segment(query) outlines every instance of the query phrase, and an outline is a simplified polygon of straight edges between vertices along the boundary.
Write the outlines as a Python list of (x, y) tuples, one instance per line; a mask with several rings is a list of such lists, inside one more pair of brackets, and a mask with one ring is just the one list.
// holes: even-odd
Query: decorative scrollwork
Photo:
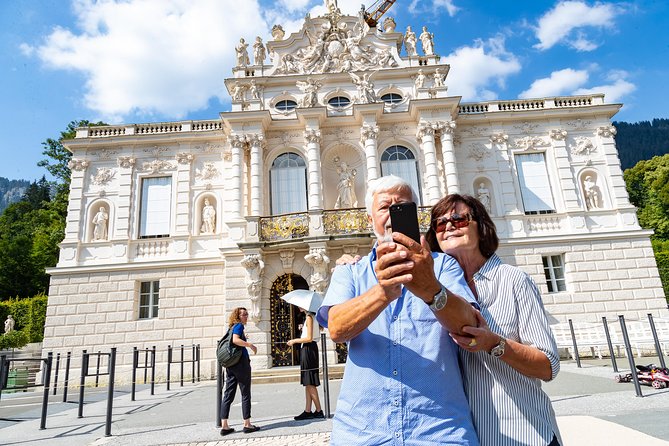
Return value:
[(288, 214), (260, 219), (260, 241), (301, 238), (309, 235), (309, 218), (307, 213), (297, 213), (293, 214)]
[(367, 214), (365, 209), (350, 209), (346, 210), (326, 211), (323, 214), (323, 224), (325, 233), (329, 235), (340, 234), (363, 233), (368, 233), (372, 231), (371, 225), (368, 223)]

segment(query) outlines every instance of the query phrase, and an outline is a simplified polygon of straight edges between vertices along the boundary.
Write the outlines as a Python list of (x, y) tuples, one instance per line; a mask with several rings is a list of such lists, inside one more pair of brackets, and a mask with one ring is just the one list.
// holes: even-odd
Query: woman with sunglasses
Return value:
[(457, 260), (478, 303), (478, 327), (464, 327), (463, 331), (470, 336), (450, 335), (460, 347), (463, 382), (469, 401), (475, 426), (482, 446), (528, 445), (545, 446), (560, 446), (560, 437), (554, 412), (549, 398), (541, 388), (541, 381), (553, 380), (559, 371), (559, 356), (537, 287), (529, 275), (518, 268), (503, 263), (495, 253), (499, 242), (495, 226), (484, 206), (476, 198), (466, 195), (450, 194), (432, 207), (430, 229), (426, 236), (432, 250), (449, 254)]

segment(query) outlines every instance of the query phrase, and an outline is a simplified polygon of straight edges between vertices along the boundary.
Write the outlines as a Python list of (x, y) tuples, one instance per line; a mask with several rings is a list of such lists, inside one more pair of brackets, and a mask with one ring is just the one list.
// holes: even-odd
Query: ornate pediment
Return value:
[(313, 18), (307, 16), (302, 29), (284, 40), (274, 41), (267, 44), (273, 64), (271, 75), (286, 74), (307, 74), (348, 72), (397, 67), (401, 62), (397, 50), (397, 43), (394, 39), (382, 38), (375, 32), (371, 30), (362, 17), (342, 16), (338, 8), (329, 12), (325, 16)]

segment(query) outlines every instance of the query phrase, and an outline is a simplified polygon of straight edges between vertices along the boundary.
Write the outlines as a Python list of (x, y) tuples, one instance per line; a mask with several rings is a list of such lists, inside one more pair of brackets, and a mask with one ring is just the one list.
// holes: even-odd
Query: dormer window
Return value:
[(292, 100), (281, 100), (276, 103), (275, 108), (279, 111), (284, 112), (288, 112), (294, 110), (297, 106), (297, 102)]
[(337, 96), (328, 100), (328, 105), (335, 108), (342, 108), (347, 106), (351, 103), (350, 99), (344, 96)]
[(395, 93), (388, 93), (381, 96), (381, 100), (385, 103), (389, 105), (393, 105), (398, 104), (402, 101), (403, 97), (399, 94)]

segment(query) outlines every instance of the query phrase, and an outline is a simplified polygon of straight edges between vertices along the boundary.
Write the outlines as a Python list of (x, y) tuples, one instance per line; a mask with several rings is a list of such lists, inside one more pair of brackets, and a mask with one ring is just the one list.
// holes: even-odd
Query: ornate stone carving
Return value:
[(109, 216), (108, 212), (104, 206), (100, 206), (99, 211), (95, 215), (92, 220), (93, 228), (93, 241), (102, 241), (107, 240), (108, 236), (108, 231), (107, 227)]
[(247, 87), (246, 85), (242, 84), (238, 81), (235, 81), (232, 87), (231, 96), (232, 100), (237, 102), (246, 100), (245, 99), (245, 94)]
[(248, 49), (248, 45), (242, 37), (239, 42), (235, 47), (236, 61), (236, 67), (244, 67), (250, 65), (249, 57), (247, 47)]
[(480, 162), (486, 158), (490, 156), (491, 152), (486, 146), (485, 144), (479, 143), (473, 143), (469, 145), (469, 152), (468, 157), (478, 162)]
[(596, 147), (590, 138), (582, 136), (574, 138), (575, 144), (570, 145), (570, 152), (574, 155), (579, 155), (584, 156), (596, 152)]
[(567, 131), (563, 129), (551, 129), (549, 133), (550, 138), (557, 141), (561, 141), (566, 139), (567, 135)]
[(512, 126), (519, 131), (524, 134), (529, 134), (533, 132), (538, 126), (538, 124), (533, 123), (525, 121), (517, 125)]
[(253, 45), (254, 65), (263, 65), (264, 61), (266, 57), (266, 52), (265, 47), (260, 36), (257, 36)]
[(448, 120), (450, 121), (438, 121), (437, 125), (438, 125), (437, 129), (441, 132), (442, 136), (446, 134), (450, 134), (451, 135), (455, 132), (456, 126), (456, 122), (452, 120)]
[(481, 182), (477, 191), (477, 198), (481, 203), (489, 214), (491, 213), (491, 201), (490, 192), (486, 186), (485, 183)]
[(177, 153), (176, 158), (178, 163), (183, 165), (192, 163), (192, 162), (195, 158), (195, 157), (192, 153), (186, 152), (179, 152), (181, 153)]
[(443, 75), (438, 67), (433, 74), (433, 83), (434, 87), (442, 87), (446, 86), (444, 84), (446, 76), (444, 73)]
[(490, 141), (495, 144), (504, 144), (508, 142), (508, 138), (509, 138), (507, 134), (503, 132), (495, 132), (497, 133), (493, 133), (490, 137)]
[(516, 139), (514, 144), (515, 148), (522, 150), (531, 150), (537, 147), (543, 147), (549, 144), (542, 138), (537, 136), (531, 136), (529, 135), (521, 138)]
[(610, 126), (604, 126), (598, 127), (597, 132), (598, 135), (602, 137), (612, 137), (616, 135), (617, 131), (616, 127), (612, 125)]
[(101, 159), (103, 160), (107, 160), (111, 159), (118, 154), (118, 151), (107, 148), (104, 148), (97, 152), (97, 156)]
[(285, 36), (285, 32), (280, 24), (274, 24), (271, 30), (271, 34), (274, 40), (277, 41), (283, 40), (284, 36)]
[(131, 168), (134, 166), (135, 162), (135, 158), (130, 156), (122, 156), (117, 159), (117, 162), (120, 168)]
[(108, 168), (98, 168), (96, 174), (92, 176), (92, 183), (99, 186), (105, 185), (109, 183), (114, 177), (116, 172), (112, 169)]
[(236, 134), (232, 134), (229, 138), (229, 141), (232, 147), (237, 149), (242, 148), (242, 149), (246, 146), (247, 142), (247, 139), (245, 135)]
[(292, 267), (294, 259), (295, 251), (293, 250), (281, 250), (279, 254), (283, 268), (285, 273), (292, 273), (293, 269)]
[(248, 134), (250, 135), (245, 135), (247, 136), (247, 140), (250, 146), (255, 147), (260, 147), (264, 146), (265, 142), (265, 137), (261, 134)]
[(323, 248), (312, 248), (309, 253), (304, 257), (305, 261), (311, 265), (313, 272), (309, 278), (311, 289), (323, 295), (328, 286), (328, 276), (330, 259), (326, 254), (326, 250)]
[(384, 32), (388, 33), (392, 33), (395, 32), (396, 28), (396, 24), (395, 20), (391, 17), (386, 17), (383, 22), (383, 28)]
[(174, 166), (171, 162), (163, 160), (154, 160), (150, 162), (144, 162), (142, 165), (142, 169), (145, 171), (149, 171), (153, 173), (156, 173), (163, 170), (169, 170), (174, 168)]
[(196, 169), (196, 173), (195, 175), (197, 179), (202, 181), (211, 180), (219, 176), (220, 173), (216, 166), (214, 162), (204, 162), (202, 169)]
[(589, 120), (578, 119), (566, 122), (566, 125), (576, 130), (583, 130), (588, 129), (591, 127), (592, 123), (593, 122)]
[(426, 136), (430, 136), (434, 137), (435, 133), (440, 127), (438, 123), (421, 120), (417, 127), (417, 132), (416, 137), (419, 141)]
[(419, 69), (417, 74), (414, 79), (414, 85), (416, 90), (423, 88), (424, 88), (426, 77), (422, 69)]
[(379, 131), (379, 127), (376, 125), (371, 125), (365, 122), (360, 129), (361, 138), (361, 142), (364, 144), (367, 140), (371, 139), (376, 140), (378, 137)]
[(78, 171), (83, 171), (88, 167), (89, 163), (89, 161), (81, 159), (73, 158), (68, 162), (68, 166), (71, 170)]
[(308, 143), (320, 143), (321, 139), (321, 131), (316, 129), (308, 129), (304, 131), (304, 138), (307, 142)]
[(247, 289), (251, 302), (251, 307), (250, 315), (254, 321), (258, 322), (260, 319), (260, 311), (259, 300), (262, 289), (262, 275), (264, 268), (264, 263), (259, 254), (249, 254), (244, 257), (241, 262), (242, 266), (246, 269), (246, 281)]
[(304, 94), (300, 101), (299, 107), (313, 107), (318, 105), (318, 98), (317, 91), (324, 85), (320, 82), (310, 77), (308, 77), (306, 81), (297, 81), (296, 85)]
[(155, 146), (147, 148), (143, 149), (145, 153), (150, 154), (155, 158), (157, 158), (161, 156), (169, 150), (165, 147)]
[(601, 198), (601, 192), (599, 188), (595, 182), (590, 175), (586, 175), (583, 182), (583, 187), (585, 198), (586, 205), (588, 210), (600, 208)]
[(200, 231), (203, 234), (216, 234), (216, 212), (214, 206), (212, 206), (208, 197), (204, 199), (204, 204), (201, 215), (202, 217), (202, 223)]
[(358, 94), (355, 102), (362, 103), (372, 103), (377, 101), (377, 97), (374, 88), (374, 84), (371, 80), (371, 78), (376, 72), (371, 72), (363, 73), (361, 77), (356, 74), (351, 72), (349, 74), (357, 88)]
[(355, 178), (357, 174), (357, 169), (350, 169), (346, 162), (342, 161), (339, 157), (335, 157), (333, 161), (337, 167), (336, 169), (339, 179), (337, 184), (338, 196), (334, 206), (335, 209), (341, 209), (354, 208), (358, 206), (358, 202), (355, 190)]

